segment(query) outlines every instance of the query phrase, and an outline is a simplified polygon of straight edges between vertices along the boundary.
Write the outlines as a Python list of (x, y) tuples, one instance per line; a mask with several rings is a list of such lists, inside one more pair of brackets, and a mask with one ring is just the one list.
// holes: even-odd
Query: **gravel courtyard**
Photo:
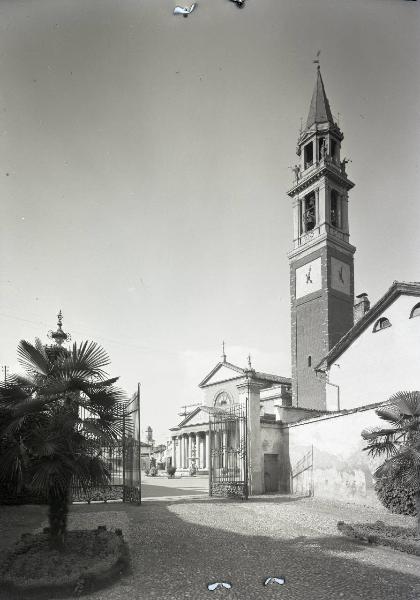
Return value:
[[(133, 572), (112, 587), (84, 597), (88, 600), (171, 600), (216, 598), (223, 596), (237, 600), (256, 600), (260, 598), (313, 599), (420, 600), (420, 559), (391, 549), (364, 545), (342, 537), (336, 530), (336, 521), (373, 521), (380, 519), (390, 523), (410, 526), (414, 519), (345, 504), (321, 502), (314, 499), (299, 499), (275, 495), (253, 498), (245, 503), (204, 498), (200, 499), (157, 500), (147, 501), (140, 507), (120, 504), (72, 506), (69, 527), (88, 528), (101, 524), (122, 528), (130, 546)], [(14, 534), (45, 526), (45, 507), (2, 507), (0, 521), (2, 547), (11, 542)], [(230, 590), (207, 591), (207, 582), (228, 581), (233, 585)], [(279, 575), (286, 579), (285, 586), (263, 586), (266, 577)]]

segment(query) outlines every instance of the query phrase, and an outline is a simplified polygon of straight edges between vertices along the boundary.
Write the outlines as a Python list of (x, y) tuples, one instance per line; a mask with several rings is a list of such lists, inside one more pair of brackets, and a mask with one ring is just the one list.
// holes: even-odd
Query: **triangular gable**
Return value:
[(203, 407), (198, 407), (188, 415), (187, 415), (185, 419), (179, 423), (178, 427), (191, 426), (209, 422), (209, 412), (206, 406), (201, 406)]
[(223, 382), (229, 380), (236, 379), (242, 377), (245, 373), (244, 369), (227, 362), (219, 362), (216, 366), (203, 380), (199, 385), (199, 387), (203, 387), (217, 383)]

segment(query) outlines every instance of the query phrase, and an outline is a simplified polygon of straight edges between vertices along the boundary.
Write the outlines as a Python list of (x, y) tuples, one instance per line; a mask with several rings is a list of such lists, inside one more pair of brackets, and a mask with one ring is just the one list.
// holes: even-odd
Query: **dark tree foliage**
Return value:
[[(377, 415), (389, 424), (388, 428), (376, 427), (362, 432), (362, 437), (369, 442), (365, 449), (374, 457), (385, 455), (386, 459), (375, 473), (378, 494), (384, 504), (388, 503), (390, 507), (405, 504), (409, 507), (408, 491), (413, 492), (417, 522), (417, 528), (420, 535), (420, 391), (410, 391), (408, 392), (398, 392), (389, 399), (387, 406), (376, 410)], [(401, 490), (402, 494), (398, 500), (398, 490)]]
[(18, 347), (18, 360), (26, 374), (10, 376), (0, 387), (0, 485), (18, 493), (25, 489), (37, 496), (45, 497), (48, 503), (50, 532), (52, 543), (62, 548), (67, 527), (68, 506), (71, 486), (75, 484), (86, 490), (90, 485), (102, 485), (109, 482), (110, 473), (101, 456), (103, 447), (116, 443), (122, 432), (122, 407), (125, 402), (124, 393), (114, 386), (118, 378), (108, 378), (104, 369), (110, 362), (103, 348), (92, 342), (74, 343), (70, 351), (58, 346), (44, 347), (38, 338), (34, 345), (22, 340)]

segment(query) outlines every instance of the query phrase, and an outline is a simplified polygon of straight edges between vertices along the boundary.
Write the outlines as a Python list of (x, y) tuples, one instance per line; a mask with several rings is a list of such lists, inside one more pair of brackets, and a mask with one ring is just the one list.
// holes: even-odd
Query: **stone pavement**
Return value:
[(158, 500), (158, 499), (167, 501), (178, 500), (182, 497), (191, 499), (195, 499), (207, 496), (209, 486), (208, 481), (208, 477), (205, 476), (169, 478), (160, 476), (161, 477), (143, 477), (141, 486), (142, 492), (142, 497), (143, 501)]
[[(140, 506), (118, 504), (73, 506), (71, 512), (72, 525), (85, 526), (90, 523), (121, 527), (129, 542), (132, 561), (132, 573), (110, 588), (85, 596), (85, 600), (200, 600), (224, 597), (234, 600), (253, 600), (278, 598), (290, 600), (386, 600), (420, 600), (420, 559), (391, 549), (364, 545), (345, 538), (336, 531), (336, 520), (371, 521), (378, 519), (411, 526), (413, 519), (337, 503), (277, 496), (253, 497), (247, 502), (210, 499), (180, 499), (175, 502), (149, 501)], [(208, 591), (206, 583), (219, 580), (233, 583), (230, 590)], [(285, 576), (286, 584), (282, 586), (262, 586), (266, 576)]]

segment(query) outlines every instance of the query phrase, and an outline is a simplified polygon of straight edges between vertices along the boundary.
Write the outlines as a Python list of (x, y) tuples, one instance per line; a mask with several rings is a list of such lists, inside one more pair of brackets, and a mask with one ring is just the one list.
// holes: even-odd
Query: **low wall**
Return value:
[[(374, 489), (373, 473), (383, 459), (372, 459), (363, 448), (368, 443), (361, 438), (362, 429), (384, 425), (374, 411), (376, 407), (362, 407), (349, 411), (324, 416), (287, 425), (282, 430), (282, 436), (285, 441), (288, 437), (288, 444), (284, 445), (285, 456), (283, 462), (285, 466), (288, 461), (291, 469), (307, 454), (313, 452), (313, 467), (302, 472), (299, 476), (294, 478), (294, 493), (304, 494), (312, 489), (314, 496), (332, 498), (355, 503), (379, 506)], [(283, 473), (283, 481), (287, 480), (286, 473)]]

